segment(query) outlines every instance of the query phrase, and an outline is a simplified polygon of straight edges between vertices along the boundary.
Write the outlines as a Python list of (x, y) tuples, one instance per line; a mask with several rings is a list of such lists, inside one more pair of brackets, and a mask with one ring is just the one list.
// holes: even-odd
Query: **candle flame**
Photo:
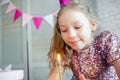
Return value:
[(58, 60), (62, 59), (60, 58), (60, 54), (57, 55)]

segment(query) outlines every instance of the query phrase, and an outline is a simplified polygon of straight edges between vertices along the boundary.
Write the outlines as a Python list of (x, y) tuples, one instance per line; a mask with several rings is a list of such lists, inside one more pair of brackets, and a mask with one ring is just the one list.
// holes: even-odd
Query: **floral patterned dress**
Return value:
[(100, 35), (94, 37), (94, 39), (91, 46), (88, 49), (84, 50), (79, 51), (81, 52), (73, 51), (73, 53), (71, 59), (71, 63), (70, 63), (72, 71), (73, 71), (73, 75), (71, 80), (79, 80), (78, 78), (81, 73), (85, 75), (84, 76), (88, 79), (93, 80), (120, 80), (117, 75), (115, 70), (113, 66), (113, 62), (118, 61), (116, 60), (120, 59), (120, 39), (114, 34), (108, 31), (103, 31), (105, 32), (100, 33)]

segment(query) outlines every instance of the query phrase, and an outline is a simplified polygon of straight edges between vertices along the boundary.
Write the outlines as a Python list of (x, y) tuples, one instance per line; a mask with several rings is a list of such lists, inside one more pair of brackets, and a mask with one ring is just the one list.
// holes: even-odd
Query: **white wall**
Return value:
[(100, 31), (107, 30), (111, 31), (115, 33), (120, 37), (120, 9), (119, 11), (120, 5), (120, 0), (96, 0), (97, 11), (99, 19), (100, 19), (102, 27), (101, 25), (100, 27)]
[[(0, 44), (3, 44), (1, 45), (0, 46), (1, 50), (2, 48), (2, 53), (0, 53), (1, 54), (0, 57), (0, 61), (1, 61), (0, 65), (3, 67), (8, 66), (6, 65), (12, 64), (12, 69), (23, 69), (25, 72), (25, 80), (27, 80), (26, 75), (27, 75), (26, 71), (27, 73), (27, 55), (26, 57), (27, 53), (27, 49), (26, 51), (27, 47), (26, 48), (27, 44), (26, 46), (27, 43), (25, 37), (26, 37), (26, 33), (24, 33), (24, 29), (26, 28), (22, 28), (21, 25), (21, 18), (20, 18), (15, 22), (13, 22), (14, 12), (15, 11), (10, 12), (9, 14), (5, 14), (5, 12), (8, 6), (8, 4), (4, 5), (3, 5), (0, 10), (1, 11), (0, 16), (1, 21), (2, 21), (0, 25), (0, 41), (2, 38), (2, 42)], [(14, 5), (20, 10), (22, 10), (22, 0), (11, 0)]]
[[(2, 40), (1, 37), (2, 39), (1, 34), (2, 34), (1, 30), (2, 32), (1, 28), (2, 24), (1, 26), (1, 16), (0, 18), (0, 67), (1, 65), (1, 55), (2, 51), (1, 46), (2, 48), (1, 44), (2, 46)], [(0, 17), (1, 15), (1, 6), (0, 8)], [(1, 0), (0, 1), (1, 3)]]
[[(16, 67), (18, 63), (22, 63), (22, 32), (20, 24), (21, 24), (20, 21), (20, 19), (18, 20), (13, 24), (13, 12), (12, 12), (7, 15), (5, 13), (7, 6), (8, 5), (4, 5), (3, 7), (2, 5), (2, 18), (1, 16), (2, 20), (2, 61), (3, 65), (7, 65), (11, 63), (11, 65), (12, 63), (14, 68), (16, 64)], [(20, 4), (22, 3), (13, 1), (14, 3), (19, 4), (18, 6), (20, 7)], [(13, 57), (14, 56), (16, 57)]]
[(89, 7), (92, 12), (93, 15), (97, 16), (97, 12), (96, 9), (97, 11), (96, 4), (96, 0), (84, 0)]

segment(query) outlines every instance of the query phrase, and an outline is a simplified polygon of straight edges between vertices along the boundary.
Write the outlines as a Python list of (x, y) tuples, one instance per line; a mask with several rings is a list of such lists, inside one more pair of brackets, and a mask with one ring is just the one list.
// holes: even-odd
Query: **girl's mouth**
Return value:
[(73, 45), (77, 45), (79, 43), (79, 39), (78, 41), (72, 41), (71, 44)]

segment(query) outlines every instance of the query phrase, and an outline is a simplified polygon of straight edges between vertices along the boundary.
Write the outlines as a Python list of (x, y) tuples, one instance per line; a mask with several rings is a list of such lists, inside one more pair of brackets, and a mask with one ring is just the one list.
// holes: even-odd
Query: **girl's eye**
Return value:
[(61, 32), (67, 32), (67, 30), (61, 30)]
[(80, 29), (82, 27), (75, 27), (75, 29)]

